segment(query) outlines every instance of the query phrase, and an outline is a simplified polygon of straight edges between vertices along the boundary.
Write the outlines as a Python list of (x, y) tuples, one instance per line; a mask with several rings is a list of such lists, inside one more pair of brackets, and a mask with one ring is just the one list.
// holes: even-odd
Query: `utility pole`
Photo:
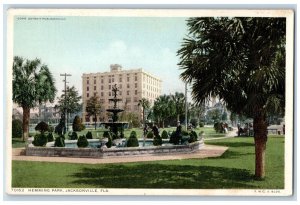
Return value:
[(71, 74), (63, 73), (65, 74), (60, 74), (60, 76), (64, 76), (65, 78), (63, 81), (65, 83), (64, 85), (64, 89), (63, 91), (65, 92), (65, 96), (64, 109), (64, 114), (65, 114), (64, 118), (66, 130), (68, 131), (68, 120), (67, 105), (67, 86), (65, 85), (68, 83), (66, 77), (67, 79), (67, 76), (71, 76)]
[(188, 109), (187, 94), (187, 81), (185, 84), (185, 120), (186, 132), (188, 129), (188, 121), (187, 117)]

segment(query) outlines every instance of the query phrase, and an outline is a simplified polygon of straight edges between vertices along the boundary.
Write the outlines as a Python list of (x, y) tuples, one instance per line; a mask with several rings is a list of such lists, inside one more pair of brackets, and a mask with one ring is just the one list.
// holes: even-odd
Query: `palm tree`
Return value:
[(102, 111), (101, 107), (102, 107), (98, 96), (92, 96), (91, 98), (87, 100), (86, 111), (87, 112), (89, 116), (93, 116), (94, 120), (94, 123), (95, 129), (96, 131), (97, 121), (97, 117)]
[(228, 109), (238, 114), (242, 114), (254, 119), (253, 123), (254, 133), (255, 151), (256, 155), (255, 162), (255, 176), (258, 178), (264, 178), (265, 174), (265, 153), (267, 137), (267, 117), (269, 110), (280, 112), (284, 112), (285, 100), (285, 42), (286, 22), (285, 18), (239, 18), (191, 18), (186, 21), (189, 28), (189, 36), (184, 39), (182, 46), (178, 53), (181, 59), (179, 64), (182, 70), (181, 77), (184, 81), (192, 83), (192, 97), (197, 102), (204, 102), (206, 97), (213, 96), (217, 96), (225, 102)]
[(166, 95), (161, 95), (163, 96), (159, 96), (155, 101), (153, 107), (153, 114), (157, 120), (159, 122), (157, 123), (162, 123), (162, 127), (164, 128), (164, 123), (166, 119), (174, 113), (174, 108), (171, 103), (171, 99), (170, 96)]
[(143, 110), (143, 125), (145, 128), (145, 110), (150, 108), (150, 104), (149, 100), (145, 99), (147, 98), (141, 98), (143, 99), (139, 100), (138, 106), (141, 106)]
[(22, 138), (24, 142), (28, 138), (29, 134), (30, 109), (35, 107), (39, 104), (44, 103), (48, 101), (53, 102), (54, 98), (55, 98), (56, 90), (53, 77), (47, 66), (42, 64), (39, 59), (32, 60), (26, 60), (23, 58), (15, 55), (13, 62), (13, 101), (22, 107), (23, 111), (23, 133)]
[(174, 92), (176, 93), (173, 95), (171, 95), (171, 100), (173, 101), (175, 109), (175, 113), (177, 118), (177, 122), (180, 121), (180, 114), (181, 116), (184, 112), (185, 104), (185, 97), (183, 93)]

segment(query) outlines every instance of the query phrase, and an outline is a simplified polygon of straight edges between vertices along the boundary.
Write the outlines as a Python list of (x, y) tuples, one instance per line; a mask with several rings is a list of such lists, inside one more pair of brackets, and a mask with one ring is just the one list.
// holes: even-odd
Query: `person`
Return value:
[(144, 130), (144, 136), (147, 135), (148, 131), (148, 127), (149, 126), (145, 125)]
[(159, 136), (159, 131), (156, 125), (155, 124), (152, 128), (152, 129), (154, 136)]

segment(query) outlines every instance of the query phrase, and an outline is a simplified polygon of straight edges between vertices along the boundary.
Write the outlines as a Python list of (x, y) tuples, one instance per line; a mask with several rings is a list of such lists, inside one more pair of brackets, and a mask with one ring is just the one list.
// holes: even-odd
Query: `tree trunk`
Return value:
[(29, 136), (29, 128), (30, 112), (30, 108), (28, 107), (22, 107), (23, 109), (23, 122), (22, 127), (23, 131), (22, 138), (23, 141), (27, 140)]
[(262, 115), (258, 116), (257, 115), (254, 119), (254, 124), (253, 126), (254, 130), (255, 150), (255, 177), (258, 179), (263, 179), (265, 176), (265, 154), (267, 138), (267, 127), (266, 118)]
[(177, 122), (181, 121), (180, 120), (180, 116), (181, 115), (177, 114)]
[(94, 119), (95, 123), (94, 125), (95, 127), (95, 131), (96, 129), (97, 124), (96, 126), (97, 120), (97, 115), (93, 116), (95, 117)]

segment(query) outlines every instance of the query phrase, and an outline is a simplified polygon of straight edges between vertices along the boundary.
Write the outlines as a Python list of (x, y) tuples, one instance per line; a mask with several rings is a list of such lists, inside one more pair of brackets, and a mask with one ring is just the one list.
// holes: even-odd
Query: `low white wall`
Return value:
[(204, 144), (203, 140), (199, 141), (185, 145), (176, 145), (158, 146), (142, 147), (114, 148), (116, 147), (110, 148), (76, 148), (54, 147), (32, 147), (30, 146), (26, 147), (26, 155), (31, 156), (42, 156), (51, 157), (55, 156), (70, 157), (86, 157), (97, 158), (120, 157), (132, 156), (151, 155), (162, 155), (178, 153), (189, 153), (194, 152), (200, 149)]

